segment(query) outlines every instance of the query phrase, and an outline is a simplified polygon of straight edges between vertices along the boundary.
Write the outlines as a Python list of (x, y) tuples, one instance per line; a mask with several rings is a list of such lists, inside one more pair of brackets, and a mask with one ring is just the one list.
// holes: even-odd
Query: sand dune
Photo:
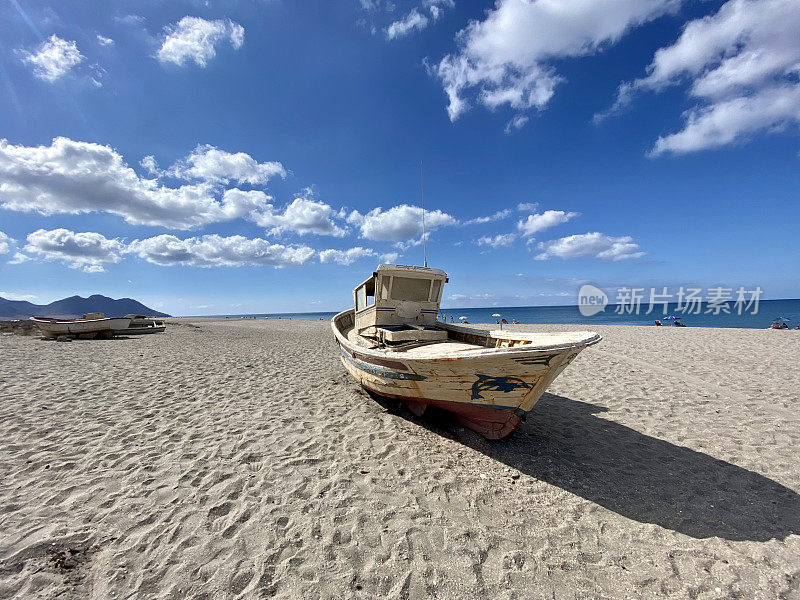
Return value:
[[(508, 440), (488, 443), (440, 413), (418, 419), (396, 403), (373, 398), (358, 388), (340, 365), (327, 322), (199, 320), (172, 325), (165, 334), (126, 339), (79, 341), (63, 344), (15, 335), (0, 338), (0, 598), (654, 598), (800, 598), (800, 332), (684, 328), (594, 327), (606, 340), (581, 354), (544, 396), (522, 428)], [(535, 332), (558, 327), (526, 326)]]

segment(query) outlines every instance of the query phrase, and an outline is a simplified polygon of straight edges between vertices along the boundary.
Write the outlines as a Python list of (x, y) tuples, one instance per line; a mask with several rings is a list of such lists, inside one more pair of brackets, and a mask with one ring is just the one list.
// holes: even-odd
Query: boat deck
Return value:
[(394, 347), (390, 346), (382, 347), (374, 340), (360, 335), (351, 327), (343, 330), (342, 333), (351, 343), (365, 348), (374, 349), (381, 348), (392, 352), (401, 353), (410, 357), (428, 357), (445, 353), (458, 352), (483, 348), (486, 346), (467, 343), (450, 339), (439, 341), (434, 341), (405, 344), (400, 344)]
[(402, 352), (406, 355), (412, 357), (420, 357), (436, 355), (444, 353), (459, 352), (484, 348), (482, 346), (454, 341), (443, 341), (410, 348)]

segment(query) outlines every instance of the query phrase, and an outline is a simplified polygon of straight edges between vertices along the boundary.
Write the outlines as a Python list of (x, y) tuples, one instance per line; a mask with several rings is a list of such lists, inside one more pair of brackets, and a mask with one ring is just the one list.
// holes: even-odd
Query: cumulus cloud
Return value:
[(518, 222), (517, 227), (521, 234), (526, 237), (531, 236), (543, 230), (557, 225), (562, 224), (579, 215), (579, 213), (553, 210), (548, 210), (540, 214), (531, 214), (525, 219)]
[(591, 257), (615, 261), (641, 257), (645, 254), (631, 236), (613, 237), (597, 232), (589, 233), (569, 236), (554, 240), (539, 243), (538, 248), (542, 252), (535, 257), (536, 260), (546, 260), (553, 257), (558, 257), (563, 259), (585, 257)]
[(144, 168), (147, 173), (153, 176), (159, 177), (164, 174), (160, 169), (155, 157), (151, 155), (147, 155), (140, 160), (140, 165)]
[(162, 45), (156, 55), (159, 61), (182, 66), (187, 62), (193, 62), (201, 67), (205, 67), (210, 59), (215, 58), (217, 46), (227, 40), (236, 51), (242, 46), (244, 37), (244, 28), (230, 19), (209, 21), (198, 17), (185, 16), (178, 22), (165, 27), (165, 35)]
[(502, 247), (511, 246), (518, 236), (514, 233), (508, 233), (506, 234), (500, 234), (493, 236), (483, 236), (476, 241), (477, 245), (488, 246), (496, 249)]
[(346, 230), (336, 225), (334, 221), (335, 214), (331, 206), (325, 203), (305, 197), (298, 197), (281, 212), (275, 210), (271, 203), (254, 216), (254, 221), (260, 226), (270, 228), (269, 234), (276, 235), (289, 231), (302, 235), (308, 234), (325, 235), (340, 237), (346, 234)]
[(27, 243), (24, 250), (28, 253), (45, 260), (62, 262), (75, 269), (81, 269), (85, 272), (92, 273), (103, 272), (105, 265), (118, 263), (125, 250), (125, 244), (117, 239), (110, 239), (98, 233), (90, 232), (77, 233), (63, 228), (51, 230), (38, 229), (27, 236)]
[(800, 34), (800, 13), (796, 0), (729, 0), (714, 14), (687, 23), (676, 43), (658, 50), (648, 68), (646, 77), (621, 84), (615, 104), (608, 112), (597, 115), (597, 120), (618, 112), (632, 102), (637, 93), (648, 90), (658, 92), (668, 87), (689, 82), (688, 93), (698, 103), (684, 114), (685, 126), (680, 132), (659, 138), (650, 154), (657, 155), (669, 152), (679, 154), (732, 144), (760, 131), (777, 131), (791, 124), (800, 124)]
[(440, 79), (449, 100), (447, 109), (450, 119), (454, 121), (470, 106), (464, 94), (472, 90), (477, 101), (490, 110), (506, 104), (517, 110), (543, 109), (553, 96), (556, 87), (563, 79), (552, 64), (559, 59), (591, 55), (603, 47), (618, 41), (629, 29), (654, 19), (679, 6), (681, 0), (639, 0), (632, 2), (620, 2), (616, 0), (597, 0), (590, 2), (576, 2), (569, 0), (497, 0), (495, 7), (481, 20), (471, 21), (468, 26), (457, 34), (458, 51), (443, 58), (438, 64), (430, 66), (430, 71)]
[(341, 265), (349, 265), (358, 260), (367, 257), (377, 256), (376, 252), (371, 249), (360, 247), (355, 247), (345, 250), (330, 249), (319, 251), (320, 262), (325, 263), (329, 263), (334, 262)]
[(0, 140), (0, 208), (29, 212), (35, 211), (47, 215), (62, 213), (75, 214), (98, 211), (119, 215), (129, 223), (187, 229), (215, 222), (232, 220), (266, 209), (270, 197), (262, 192), (243, 192), (237, 189), (227, 190), (218, 201), (212, 185), (206, 183), (170, 187), (158, 184), (156, 180), (141, 178), (124, 161), (121, 155), (108, 146), (60, 137), (54, 139), (51, 145), (30, 147), (9, 144), (6, 140)]
[(9, 262), (9, 264), (21, 264), (30, 260), (30, 257), (20, 252), (15, 252), (12, 258)]
[(35, 51), (18, 50), (17, 53), (22, 62), (32, 67), (34, 76), (44, 81), (52, 83), (63, 76), (85, 59), (78, 49), (75, 41), (67, 41), (54, 34), (42, 43)]
[(389, 253), (380, 254), (379, 257), (382, 263), (392, 264), (396, 263), (400, 255), (398, 252), (387, 252)]
[[(271, 178), (277, 176), (286, 178), (286, 171), (280, 162), (267, 162), (259, 163), (252, 157), (244, 152), (230, 153), (210, 145), (198, 145), (192, 153), (182, 161), (170, 168), (169, 174), (184, 179), (191, 179), (200, 180), (212, 183), (227, 183), (234, 181), (240, 184), (263, 185)], [(145, 160), (149, 161), (154, 157), (145, 157), (141, 164), (150, 170), (150, 165), (145, 165)], [(149, 172), (157, 172), (157, 164), (154, 169)]]
[(370, 257), (375, 257), (382, 263), (395, 263), (400, 256), (398, 252), (379, 253), (372, 249), (360, 247), (354, 247), (349, 249), (343, 250), (330, 249), (319, 251), (320, 263), (335, 263), (346, 266), (360, 259)]
[(0, 254), (5, 254), (9, 252), (11, 244), (15, 241), (9, 236), (0, 230)]
[[(364, 215), (355, 210), (348, 216), (348, 222), (358, 226), (362, 237), (373, 240), (398, 242), (421, 236), (422, 232), (422, 218), (423, 212), (420, 207), (403, 204), (391, 208), (385, 211), (379, 207)], [(425, 212), (425, 222), (428, 232), (443, 226), (457, 225), (458, 221), (454, 217), (439, 210)]]
[(104, 36), (98, 33), (96, 37), (98, 42), (101, 46), (111, 46), (115, 43), (113, 39)]
[(126, 250), (149, 262), (163, 266), (180, 265), (203, 267), (266, 265), (278, 268), (303, 265), (315, 256), (314, 250), (306, 246), (290, 246), (279, 244), (273, 244), (261, 238), (252, 239), (237, 235), (227, 237), (211, 235), (181, 239), (173, 235), (165, 234), (141, 240), (133, 240)]

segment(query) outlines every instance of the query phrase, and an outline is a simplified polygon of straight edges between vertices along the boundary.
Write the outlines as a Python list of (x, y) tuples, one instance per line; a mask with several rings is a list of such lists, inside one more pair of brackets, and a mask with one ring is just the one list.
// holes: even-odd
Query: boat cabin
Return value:
[(376, 339), (381, 343), (397, 343), (415, 341), (434, 341), (447, 338), (447, 332), (435, 326), (444, 285), (448, 280), (446, 273), (438, 269), (412, 266), (384, 264), (379, 266), (373, 275), (354, 289), (354, 312), (355, 332), (362, 336)]

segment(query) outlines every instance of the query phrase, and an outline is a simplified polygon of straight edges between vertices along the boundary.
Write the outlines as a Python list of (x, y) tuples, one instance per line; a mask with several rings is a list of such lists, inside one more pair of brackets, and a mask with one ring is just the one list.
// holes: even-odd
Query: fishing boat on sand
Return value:
[(125, 329), (118, 332), (119, 334), (128, 335), (132, 334), (134, 335), (158, 333), (165, 331), (166, 325), (163, 320), (158, 319), (141, 315), (128, 314), (124, 318), (131, 318), (130, 325)]
[(77, 319), (52, 318), (35, 316), (30, 318), (38, 327), (43, 335), (48, 338), (56, 338), (60, 336), (73, 336), (85, 339), (100, 337), (108, 338), (130, 326), (131, 319), (127, 317), (123, 318), (108, 318), (102, 313), (88, 313)]
[(444, 285), (449, 279), (444, 271), (432, 268), (397, 265), (380, 265), (375, 273), (354, 289), (354, 308), (339, 313), (332, 320), (332, 328), (345, 367), (364, 388), (378, 395), (403, 400), (414, 414), (421, 416), (430, 405), (451, 412), (460, 423), (489, 439), (500, 439), (515, 431), (549, 385), (584, 348), (600, 341), (602, 337), (595, 332), (526, 333), (503, 330), (481, 330), (461, 325), (438, 322), (437, 318)]

